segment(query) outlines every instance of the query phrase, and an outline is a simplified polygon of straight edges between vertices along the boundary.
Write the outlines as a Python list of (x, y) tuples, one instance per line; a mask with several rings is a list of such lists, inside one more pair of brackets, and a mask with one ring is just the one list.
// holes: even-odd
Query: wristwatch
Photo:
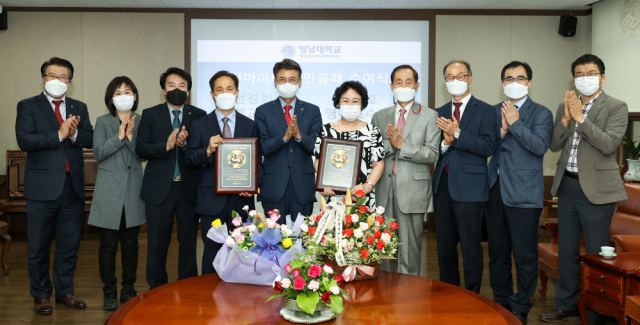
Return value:
[(368, 181), (365, 183), (369, 185), (373, 188), (375, 188), (375, 185), (372, 183)]
[(461, 130), (459, 130), (454, 133), (454, 138), (457, 139), (458, 139), (460, 134)]

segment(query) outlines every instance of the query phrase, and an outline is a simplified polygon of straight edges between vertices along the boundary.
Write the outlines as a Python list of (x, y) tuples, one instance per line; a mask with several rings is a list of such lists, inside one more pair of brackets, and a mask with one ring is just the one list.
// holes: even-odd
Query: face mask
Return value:
[(276, 87), (277, 91), (282, 98), (287, 99), (293, 98), (296, 94), (299, 89), (299, 84), (296, 84), (286, 83), (284, 84), (277, 84)]
[(360, 116), (361, 112), (361, 105), (340, 105), (340, 113), (342, 117), (343, 118), (347, 121), (350, 122), (354, 121)]
[(519, 99), (524, 97), (527, 96), (528, 92), (528, 86), (523, 85), (516, 82), (512, 82), (512, 83), (506, 86), (504, 86), (504, 92), (507, 97), (511, 99)]
[(459, 96), (463, 94), (467, 91), (468, 87), (468, 83), (455, 79), (454, 80), (447, 82), (446, 81), (446, 86), (449, 93), (453, 96)]
[(577, 89), (582, 95), (589, 96), (593, 95), (597, 90), (601, 87), (599, 82), (601, 77), (597, 76), (596, 78), (590, 78), (584, 77), (580, 80), (578, 80), (574, 79), (574, 82)]
[(229, 110), (233, 108), (235, 106), (237, 97), (236, 95), (229, 93), (222, 93), (222, 94), (215, 96), (215, 99), (216, 107), (222, 110)]
[(166, 93), (166, 98), (169, 103), (176, 106), (182, 106), (186, 101), (188, 97), (188, 96), (187, 92), (181, 90), (176, 88)]
[(122, 95), (117, 97), (113, 97), (113, 101), (114, 105), (118, 111), (124, 112), (129, 111), (131, 110), (134, 104), (135, 100), (134, 96), (128, 95)]
[(57, 79), (52, 79), (54, 80), (47, 81), (44, 86), (45, 89), (50, 96), (55, 97), (60, 97), (64, 95), (67, 91), (68, 87), (68, 85), (62, 82)]
[(394, 97), (395, 97), (397, 101), (404, 102), (408, 102), (414, 99), (415, 98), (416, 90), (413, 88), (406, 88), (400, 87), (402, 88), (394, 88), (393, 91)]

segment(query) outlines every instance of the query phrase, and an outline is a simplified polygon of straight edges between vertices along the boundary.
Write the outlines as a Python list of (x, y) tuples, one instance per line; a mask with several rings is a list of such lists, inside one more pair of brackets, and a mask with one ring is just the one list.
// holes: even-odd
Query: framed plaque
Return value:
[(258, 145), (258, 139), (254, 138), (224, 138), (224, 143), (220, 144), (215, 154), (216, 174), (216, 181), (215, 194), (237, 194), (245, 192), (252, 194), (258, 194), (258, 188), (257, 180), (258, 176), (258, 155), (257, 151)]
[(352, 188), (358, 184), (363, 144), (361, 141), (336, 139), (330, 138), (322, 138), (316, 183), (316, 191), (322, 192), (325, 187), (330, 187), (336, 194), (346, 194), (347, 188)]

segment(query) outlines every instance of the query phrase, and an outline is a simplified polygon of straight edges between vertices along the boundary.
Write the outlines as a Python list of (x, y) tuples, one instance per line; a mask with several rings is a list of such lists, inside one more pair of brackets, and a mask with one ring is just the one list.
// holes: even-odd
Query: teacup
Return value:
[(602, 255), (607, 256), (612, 256), (614, 253), (614, 247), (607, 246), (603, 246), (602, 245), (601, 250)]

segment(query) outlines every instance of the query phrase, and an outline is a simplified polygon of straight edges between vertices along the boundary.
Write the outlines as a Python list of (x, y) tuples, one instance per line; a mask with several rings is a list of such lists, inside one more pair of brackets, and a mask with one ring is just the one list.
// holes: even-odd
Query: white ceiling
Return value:
[(106, 8), (231, 8), (254, 9), (538, 9), (547, 10), (570, 9), (590, 9), (588, 5), (599, 0), (0, 0), (0, 5), (7, 7), (83, 7)]

